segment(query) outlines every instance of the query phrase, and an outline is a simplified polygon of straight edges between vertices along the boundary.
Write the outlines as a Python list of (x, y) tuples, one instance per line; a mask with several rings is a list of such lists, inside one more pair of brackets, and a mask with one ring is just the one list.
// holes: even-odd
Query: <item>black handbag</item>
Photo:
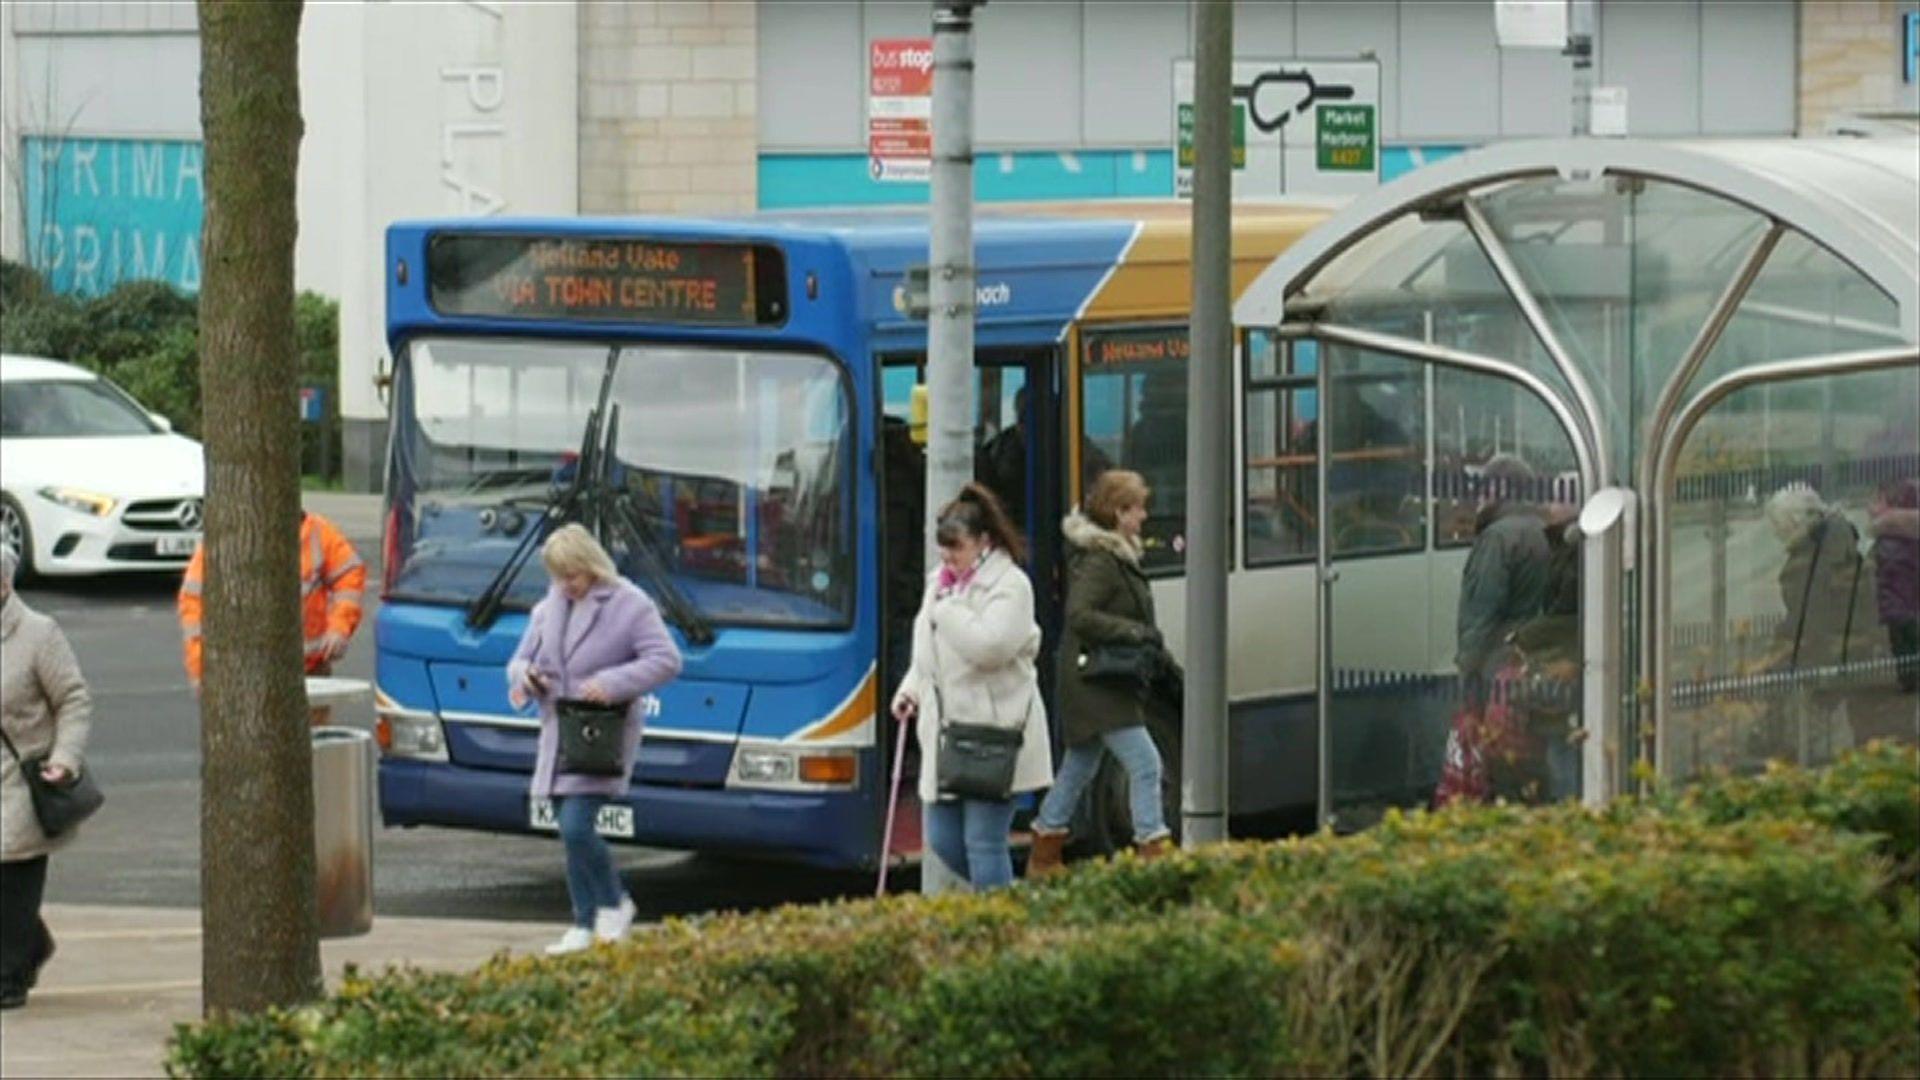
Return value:
[(559, 736), (557, 772), (593, 776), (623, 776), (627, 771), (623, 750), (629, 708), (624, 704), (605, 704), (575, 699), (562, 699), (555, 705)]
[(1010, 797), (1018, 754), (1024, 742), (1024, 730), (994, 727), (988, 725), (942, 722), (937, 760), (937, 786), (941, 794), (962, 798), (1002, 801)]
[(936, 786), (941, 795), (1002, 802), (1010, 797), (1018, 755), (1024, 743), (1024, 725), (1014, 728), (950, 720), (936, 688), (935, 694), (940, 706), (940, 728), (936, 767)]
[(1077, 656), (1077, 668), (1082, 678), (1090, 681), (1126, 684), (1137, 689), (1144, 689), (1162, 674), (1162, 648), (1150, 643), (1103, 643), (1094, 645)]
[(104, 802), (104, 796), (91, 774), (91, 770), (84, 769), (60, 783), (50, 782), (40, 772), (49, 760), (47, 754), (24, 760), (10, 739), (0, 730), (0, 738), (15, 761), (27, 786), (34, 812), (43, 833), (50, 838), (61, 836), (95, 813)]

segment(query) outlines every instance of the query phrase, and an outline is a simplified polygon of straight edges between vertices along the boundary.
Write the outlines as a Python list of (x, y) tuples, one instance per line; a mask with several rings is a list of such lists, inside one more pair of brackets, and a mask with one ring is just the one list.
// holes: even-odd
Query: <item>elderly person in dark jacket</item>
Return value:
[[(523, 639), (508, 666), (509, 699), (517, 709), (534, 700), (540, 704), (541, 725), (530, 797), (553, 799), (563, 845), (575, 925), (545, 951), (557, 955), (587, 949), (595, 940), (614, 941), (626, 936), (637, 909), (619, 881), (608, 845), (595, 829), (598, 813), (608, 802), (625, 798), (641, 736), (646, 695), (679, 675), (683, 660), (652, 599), (620, 575), (605, 549), (579, 524), (556, 529), (541, 551), (553, 585), (531, 613)], [(625, 706), (621, 772), (611, 777), (570, 773), (560, 767), (557, 705), (563, 698)]]
[(1492, 679), (1512, 658), (1506, 643), (1511, 632), (1546, 609), (1552, 555), (1544, 520), (1537, 508), (1520, 497), (1533, 478), (1533, 471), (1518, 457), (1501, 453), (1488, 460), (1483, 474), (1489, 485), (1488, 498), (1478, 515), (1476, 537), (1465, 567), (1457, 617), (1457, 668), (1465, 682), (1470, 704), (1482, 704)]
[(1870, 716), (1880, 711), (1872, 694), (1853, 680), (1849, 667), (1875, 661), (1880, 639), (1873, 609), (1874, 575), (1872, 566), (1861, 553), (1859, 532), (1840, 510), (1827, 504), (1811, 486), (1795, 482), (1773, 493), (1765, 507), (1766, 520), (1786, 550), (1778, 581), (1785, 616), (1776, 631), (1774, 649), (1762, 664), (1768, 670), (1793, 676), (1794, 683), (1806, 691), (1805, 704), (1794, 702), (1759, 734), (1761, 752), (1807, 761), (1806, 755), (1824, 756), (1825, 750), (1813, 749), (1805, 732), (1811, 729), (1822, 746), (1841, 725), (1840, 705), (1848, 704), (1846, 728), (1871, 728)]
[(1764, 507), (1767, 521), (1787, 552), (1777, 580), (1786, 614), (1777, 631), (1775, 651), (1770, 666), (1780, 671), (1810, 671), (1868, 658), (1877, 641), (1872, 603), (1874, 574), (1861, 555), (1858, 530), (1839, 510), (1829, 506), (1811, 486), (1793, 483), (1777, 491)]
[(1063, 531), (1071, 549), (1065, 632), (1061, 643), (1058, 706), (1063, 718), (1067, 757), (1035, 820), (1027, 875), (1034, 878), (1059, 868), (1074, 808), (1095, 776), (1103, 753), (1111, 751), (1128, 772), (1134, 839), (1143, 856), (1158, 855), (1171, 845), (1162, 802), (1162, 759), (1148, 730), (1151, 711), (1166, 705), (1143, 684), (1088, 678), (1084, 673), (1093, 650), (1105, 645), (1161, 647), (1151, 593), (1141, 566), (1141, 528), (1147, 516), (1149, 490), (1138, 472), (1111, 470), (1099, 476), (1087, 498), (1084, 512), (1077, 511), (1064, 520)]
[(0, 544), (0, 722), (12, 751), (0, 750), (0, 968), (0, 1008), (20, 1007), (54, 948), (53, 937), (39, 916), (50, 853), (72, 840), (72, 831), (50, 838), (40, 829), (20, 762), (47, 757), (41, 775), (54, 782), (80, 773), (91, 719), (90, 698), (78, 664), (64, 635), (52, 620), (28, 608), (12, 589), (18, 560), (12, 549)]

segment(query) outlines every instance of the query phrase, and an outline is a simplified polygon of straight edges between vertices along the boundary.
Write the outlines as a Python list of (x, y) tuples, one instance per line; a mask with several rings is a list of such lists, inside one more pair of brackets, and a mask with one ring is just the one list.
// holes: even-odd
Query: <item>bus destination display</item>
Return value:
[(427, 255), (429, 302), (441, 314), (511, 318), (750, 326), (780, 323), (785, 317), (784, 262), (778, 251), (768, 246), (719, 242), (687, 243), (644, 239), (468, 234), (443, 234), (431, 238)]
[(1185, 327), (1133, 328), (1088, 334), (1085, 355), (1088, 366), (1101, 366), (1172, 361), (1185, 362), (1190, 354), (1189, 336)]

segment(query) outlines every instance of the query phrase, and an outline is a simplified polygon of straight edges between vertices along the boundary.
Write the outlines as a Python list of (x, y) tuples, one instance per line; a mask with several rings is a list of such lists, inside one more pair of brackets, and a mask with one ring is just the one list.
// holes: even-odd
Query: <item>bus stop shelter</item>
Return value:
[[(1532, 633), (1536, 656), (1472, 662), (1442, 626), (1500, 585), (1460, 580), (1491, 506), (1520, 504), (1566, 531), (1578, 584), (1570, 591), (1562, 701), (1529, 696), (1531, 712), (1565, 715), (1577, 792), (1591, 804), (1631, 787), (1638, 761), (1673, 779), (1780, 758), (1815, 763), (1871, 737), (1913, 737), (1920, 712), (1896, 623), (1920, 604), (1899, 517), (1920, 485), (1920, 141), (1857, 139), (1743, 141), (1560, 140), (1498, 145), (1419, 170), (1350, 204), (1268, 268), (1237, 304), (1235, 320), (1247, 335), (1265, 335), (1317, 394), (1320, 794), (1323, 820), (1364, 798), (1344, 780), (1378, 734), (1380, 699), (1353, 690), (1387, 683), (1429, 698), (1397, 707), (1419, 720), (1430, 757), (1470, 678), (1542, 681), (1551, 634)], [(1425, 589), (1435, 641), (1413, 655), (1394, 655), (1394, 603)], [(1371, 554), (1357, 525), (1384, 516), (1412, 522), (1427, 539), (1417, 556)], [(1385, 460), (1383, 424), (1423, 451), (1425, 475)]]

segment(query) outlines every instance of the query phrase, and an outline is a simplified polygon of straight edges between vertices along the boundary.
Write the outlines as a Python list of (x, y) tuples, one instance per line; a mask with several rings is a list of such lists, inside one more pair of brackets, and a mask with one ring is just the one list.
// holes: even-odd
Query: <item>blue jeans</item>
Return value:
[(1097, 740), (1069, 747), (1056, 779), (1035, 820), (1036, 827), (1053, 833), (1067, 830), (1077, 804), (1096, 775), (1103, 752), (1111, 752), (1128, 773), (1131, 814), (1136, 844), (1171, 835), (1164, 821), (1161, 787), (1162, 761), (1146, 727), (1137, 725), (1103, 733)]
[(576, 795), (555, 798), (558, 826), (565, 849), (567, 879), (575, 927), (593, 928), (596, 909), (619, 907), (624, 888), (614, 867), (609, 844), (595, 831), (594, 824), (599, 810), (610, 801), (607, 796)]
[(1012, 884), (1013, 874), (1008, 838), (1015, 809), (1012, 799), (998, 801), (964, 799), (939, 801), (926, 808), (927, 841), (937, 856), (948, 868), (965, 877), (976, 890), (987, 890)]

